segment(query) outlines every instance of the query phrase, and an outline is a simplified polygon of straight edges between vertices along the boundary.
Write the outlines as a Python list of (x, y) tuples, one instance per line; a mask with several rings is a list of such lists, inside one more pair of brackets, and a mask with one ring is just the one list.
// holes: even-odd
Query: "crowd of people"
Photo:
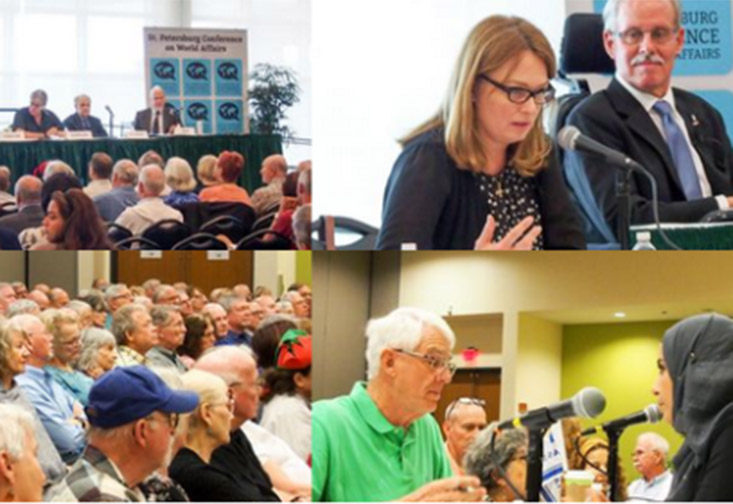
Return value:
[[(137, 160), (124, 159), (114, 160), (104, 152), (93, 153), (88, 165), (89, 183), (84, 187), (71, 167), (63, 161), (53, 160), (43, 163), (33, 174), (23, 175), (14, 183), (14, 193), (10, 195), (11, 171), (6, 167), (0, 167), (0, 240), (0, 249), (51, 250), (114, 249), (115, 244), (107, 228), (114, 223), (117, 230), (124, 228), (133, 236), (140, 236), (148, 229), (164, 221), (185, 222), (183, 209), (189, 204), (226, 203), (243, 205), (253, 210), (255, 219), (265, 219), (265, 229), (271, 229), (258, 242), (263, 249), (269, 245), (279, 248), (310, 249), (311, 193), (311, 161), (301, 162), (295, 170), (289, 171), (288, 163), (282, 155), (274, 154), (264, 158), (260, 172), (263, 185), (251, 195), (236, 183), (245, 167), (245, 159), (237, 152), (224, 151), (217, 156), (207, 154), (199, 160), (195, 171), (185, 159), (176, 156), (165, 161), (156, 151), (148, 151)], [(216, 237), (231, 249), (238, 245), (224, 232)], [(241, 223), (238, 233), (246, 235), (253, 223)]]
[(294, 284), (278, 298), (262, 285), (252, 292), (247, 284), (215, 289), (207, 295), (195, 286), (179, 283), (170, 286), (152, 278), (139, 286), (116, 285), (99, 278), (91, 289), (82, 290), (74, 298), (62, 288), (39, 284), (29, 290), (22, 282), (0, 283), (0, 479), (0, 496), (5, 500), (34, 501), (269, 501), (310, 499), (311, 291), (307, 284)]

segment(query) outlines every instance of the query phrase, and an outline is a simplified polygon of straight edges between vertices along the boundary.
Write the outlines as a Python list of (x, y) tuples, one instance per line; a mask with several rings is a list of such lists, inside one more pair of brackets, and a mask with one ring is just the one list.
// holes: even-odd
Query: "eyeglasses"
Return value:
[[(180, 418), (179, 414), (174, 412), (172, 413), (168, 413), (158, 412), (165, 417), (166, 422), (171, 429), (176, 429), (179, 423)], [(155, 421), (161, 421), (161, 419), (151, 415), (146, 420)]]
[(483, 399), (468, 397), (463, 397), (457, 399), (450, 403), (447, 409), (445, 414), (445, 418), (448, 419), (458, 404), (475, 405), (484, 408), (486, 403)]
[(532, 97), (537, 105), (544, 105), (555, 99), (555, 90), (549, 83), (545, 88), (535, 91), (523, 87), (507, 86), (492, 79), (485, 75), (481, 74), (479, 78), (486, 81), (505, 93), (511, 102), (517, 104), (524, 104)]
[(676, 36), (679, 31), (679, 28), (660, 27), (656, 27), (647, 31), (636, 28), (630, 28), (620, 32), (616, 32), (616, 36), (627, 46), (637, 46), (643, 41), (644, 35), (648, 33), (655, 44), (665, 44), (671, 41)]
[(420, 359), (427, 363), (434, 372), (441, 372), (447, 369), (450, 373), (451, 377), (455, 374), (457, 367), (456, 365), (450, 362), (451, 358), (443, 358), (431, 355), (422, 354), (400, 349), (393, 349), (397, 352), (409, 356)]

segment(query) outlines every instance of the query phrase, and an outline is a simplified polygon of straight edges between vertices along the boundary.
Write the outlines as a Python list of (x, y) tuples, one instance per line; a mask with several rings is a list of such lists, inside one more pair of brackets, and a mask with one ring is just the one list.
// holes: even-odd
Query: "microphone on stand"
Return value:
[(108, 113), (110, 117), (109, 121), (110, 135), (110, 136), (114, 136), (113, 128), (114, 124), (114, 114), (110, 106), (109, 105), (105, 105), (105, 109)]
[(631, 425), (642, 423), (658, 423), (662, 418), (662, 414), (657, 404), (651, 404), (643, 410), (602, 424), (602, 425), (589, 428), (581, 432), (581, 436), (585, 436), (603, 431), (614, 430), (621, 430)]
[(519, 417), (502, 422), (498, 427), (500, 430), (523, 427), (539, 429), (547, 428), (564, 417), (579, 417), (590, 418), (598, 416), (605, 409), (606, 403), (605, 397), (599, 389), (592, 387), (586, 387), (571, 398), (545, 407), (534, 409)]

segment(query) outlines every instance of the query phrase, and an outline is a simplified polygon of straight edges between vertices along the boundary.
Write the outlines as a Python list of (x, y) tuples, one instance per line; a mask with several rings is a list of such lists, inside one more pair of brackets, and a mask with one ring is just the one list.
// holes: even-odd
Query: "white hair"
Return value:
[(411, 351), (418, 347), (424, 335), (425, 326), (433, 327), (443, 335), (452, 349), (455, 344), (455, 337), (453, 332), (446, 322), (439, 316), (431, 312), (422, 309), (405, 307), (396, 309), (384, 317), (370, 320), (366, 328), (367, 345), (366, 358), (368, 367), (367, 372), (368, 379), (373, 379), (378, 374), (381, 354), (386, 348), (393, 348)]
[(70, 175), (75, 177), (76, 175), (73, 169), (68, 164), (63, 161), (59, 160), (53, 160), (48, 162), (44, 171), (43, 176), (43, 182), (47, 181), (51, 176), (57, 173), (66, 173)]
[(186, 192), (190, 192), (196, 187), (196, 183), (192, 169), (188, 161), (180, 157), (171, 157), (166, 163), (164, 171), (166, 183), (169, 187), (175, 191)]
[(642, 441), (646, 441), (649, 443), (653, 450), (658, 451), (662, 454), (665, 460), (667, 459), (670, 447), (668, 442), (665, 438), (658, 434), (654, 432), (646, 432), (639, 435), (637, 439), (637, 444)]
[[(617, 19), (620, 6), (625, 0), (608, 0), (603, 11), (604, 31), (614, 32), (618, 31), (618, 26)], [(681, 6), (679, 0), (669, 0), (675, 12), (674, 24), (677, 29), (681, 26)]]
[(0, 452), (6, 452), (12, 460), (16, 461), (22, 458), (25, 448), (26, 437), (29, 435), (34, 436), (34, 422), (31, 414), (18, 405), (10, 404), (0, 404), (0, 418), (2, 418), (2, 422), (0, 422)]

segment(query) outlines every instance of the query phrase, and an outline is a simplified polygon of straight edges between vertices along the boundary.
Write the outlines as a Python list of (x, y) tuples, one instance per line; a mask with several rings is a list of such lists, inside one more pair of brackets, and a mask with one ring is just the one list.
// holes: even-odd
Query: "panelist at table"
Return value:
[(160, 86), (154, 86), (150, 92), (150, 101), (151, 107), (137, 112), (134, 124), (134, 130), (145, 130), (152, 135), (168, 134), (172, 133), (174, 128), (180, 124), (180, 118), (176, 109), (172, 105), (167, 103), (165, 92)]
[(91, 115), (91, 98), (85, 94), (81, 94), (74, 98), (74, 102), (76, 113), (69, 116), (64, 120), (64, 126), (70, 131), (91, 131), (94, 137), (108, 137), (107, 131), (104, 128), (100, 119)]
[(39, 88), (31, 93), (30, 106), (18, 110), (15, 115), (12, 126), (13, 130), (23, 132), (26, 138), (37, 139), (42, 139), (51, 136), (58, 135), (64, 127), (57, 115), (45, 108), (48, 101), (48, 94)]

